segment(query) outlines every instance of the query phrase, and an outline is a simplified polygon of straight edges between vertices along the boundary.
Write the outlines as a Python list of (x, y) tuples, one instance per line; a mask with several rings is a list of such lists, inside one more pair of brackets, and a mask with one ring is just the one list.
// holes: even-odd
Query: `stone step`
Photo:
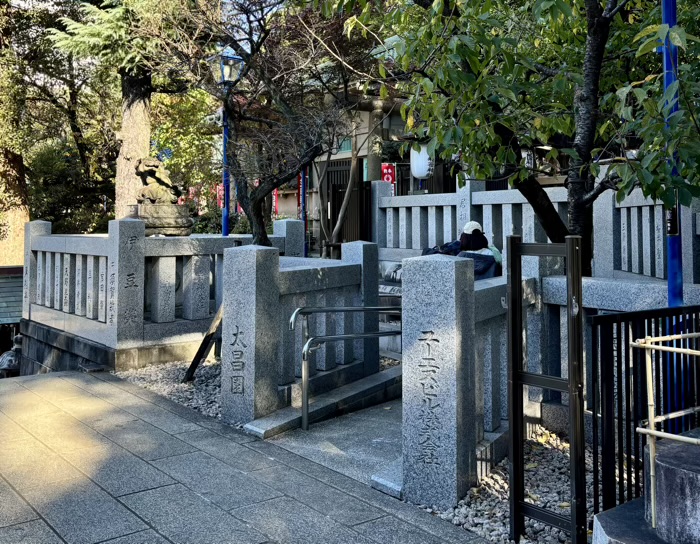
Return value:
[[(508, 420), (502, 420), (501, 425), (496, 432), (488, 432), (484, 434), (484, 440), (478, 443), (476, 456), (477, 464), (477, 477), (482, 478), (491, 472), (494, 466), (508, 455)], [(402, 499), (403, 475), (402, 458), (398, 458), (384, 467), (380, 472), (372, 476), (372, 487), (395, 498)]]
[[(657, 533), (662, 540), (675, 544), (694, 544), (700, 542), (700, 516), (697, 511), (700, 503), (700, 446), (664, 439), (657, 441), (656, 474), (657, 522)], [(645, 453), (645, 489), (650, 489), (648, 446)], [(646, 520), (651, 523), (651, 493), (645, 493), (646, 509)], [(688, 437), (700, 438), (700, 429), (696, 429), (683, 434)]]
[(86, 361), (78, 364), (78, 369), (80, 372), (91, 373), (98, 372), (102, 372), (107, 370), (107, 366)]
[[(326, 393), (310, 398), (309, 409), (309, 420), (311, 424), (400, 397), (401, 393), (401, 366), (399, 365), (348, 384)], [(265, 439), (301, 426), (301, 408), (289, 406), (270, 415), (253, 421), (244, 426), (244, 431), (257, 437)]]
[(594, 519), (593, 536), (593, 544), (668, 544), (663, 541), (645, 520), (645, 512), (644, 499), (640, 498), (596, 515)]

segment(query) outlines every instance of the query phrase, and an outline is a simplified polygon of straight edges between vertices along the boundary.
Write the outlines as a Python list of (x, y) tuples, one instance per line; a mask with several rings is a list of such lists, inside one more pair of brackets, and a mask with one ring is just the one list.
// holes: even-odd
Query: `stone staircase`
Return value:
[[(700, 446), (667, 440), (657, 441), (656, 475), (657, 521), (656, 529), (651, 528), (651, 507), (650, 494), (646, 493), (644, 497), (597, 515), (594, 522), (593, 544), (700, 544)], [(646, 473), (645, 489), (650, 489), (648, 452), (645, 457)], [(700, 429), (696, 429), (683, 435), (700, 439)]]

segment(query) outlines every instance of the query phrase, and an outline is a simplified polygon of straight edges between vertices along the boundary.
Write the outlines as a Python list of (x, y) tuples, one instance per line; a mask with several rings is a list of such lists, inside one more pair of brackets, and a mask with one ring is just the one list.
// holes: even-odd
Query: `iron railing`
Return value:
[[(700, 305), (622, 313), (608, 313), (591, 316), (592, 334), (592, 355), (588, 407), (592, 414), (593, 497), (595, 513), (612, 508), (641, 496), (643, 492), (644, 472), (644, 448), (647, 442), (646, 435), (634, 432), (648, 419), (647, 380), (644, 354), (630, 346), (635, 340), (644, 338), (693, 333), (700, 330)], [(652, 356), (655, 402), (659, 417), (700, 403), (700, 374), (690, 359), (690, 355), (682, 353), (664, 353), (656, 349)], [(697, 426), (697, 414), (691, 413), (677, 419), (662, 419), (663, 431), (678, 435)], [(694, 336), (677, 340), (677, 347), (696, 350), (700, 347), (700, 340)]]
[(302, 317), (302, 332), (304, 343), (302, 354), (302, 422), (301, 426), (303, 430), (308, 430), (309, 418), (309, 354), (320, 347), (324, 343), (337, 342), (349, 340), (367, 339), (401, 335), (401, 330), (385, 331), (311, 337), (308, 336), (308, 316), (313, 314), (328, 313), (371, 313), (400, 314), (402, 308), (395, 306), (379, 306), (377, 307), (301, 307), (296, 309), (291, 316), (289, 326), (290, 330), (294, 330), (298, 318)]

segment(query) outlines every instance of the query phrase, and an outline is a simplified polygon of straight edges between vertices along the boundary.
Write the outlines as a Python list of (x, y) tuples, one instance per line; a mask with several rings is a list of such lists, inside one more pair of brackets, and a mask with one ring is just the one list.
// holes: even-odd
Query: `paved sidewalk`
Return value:
[(282, 544), (398, 544), (483, 543), (478, 537), (342, 475), (267, 442), (260, 441), (111, 375), (62, 372), (46, 375), (0, 380), (0, 544), (110, 543), (115, 544), (235, 544), (276, 542)]

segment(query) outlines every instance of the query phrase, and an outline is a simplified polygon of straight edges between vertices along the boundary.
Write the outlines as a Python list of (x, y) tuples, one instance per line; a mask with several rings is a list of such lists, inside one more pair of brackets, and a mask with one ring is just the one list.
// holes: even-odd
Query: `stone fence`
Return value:
[[(221, 403), (223, 420), (236, 423), (249, 423), (290, 405), (299, 406), (302, 349), (305, 342), (300, 325), (293, 332), (289, 328), (289, 320), (295, 308), (302, 307), (376, 306), (378, 302), (377, 249), (375, 244), (364, 242), (342, 244), (342, 261), (299, 258), (279, 257), (279, 249), (254, 246), (226, 249), (224, 253), (224, 272), (227, 278), (237, 278), (224, 286), (224, 300)], [(310, 367), (310, 391), (312, 397), (379, 372), (378, 340), (370, 339), (348, 341), (324, 345), (312, 355)], [(378, 331), (377, 314), (354, 314), (330, 313), (309, 316), (309, 336), (349, 334), (355, 332)]]
[[(466, 188), (454, 193), (392, 197), (391, 184), (377, 181), (372, 184), (373, 212), (373, 240), (378, 244), (380, 261), (400, 262), (404, 258), (420, 255), (422, 249), (458, 239), (466, 222), (473, 220), (480, 222), (489, 240), (504, 253), (504, 270), (507, 262), (506, 239), (509, 234), (520, 234), (524, 243), (548, 241), (531, 207), (517, 190), (486, 191), (484, 182), (470, 182)], [(594, 204), (594, 277), (625, 277), (626, 273), (662, 279), (666, 278), (666, 241), (664, 209), (662, 205), (644, 197), (640, 189), (635, 189), (623, 202), (617, 203), (615, 194), (610, 191), (600, 196)], [(700, 283), (700, 224), (698, 220), (700, 205), (694, 202), (691, 207), (681, 207), (684, 280), (690, 283)], [(568, 206), (566, 189), (562, 188), (545, 188), (559, 214), (566, 222)], [(527, 262), (532, 260), (527, 257), (523, 262), (524, 275), (539, 276), (543, 269)]]
[[(51, 222), (36, 221), (26, 224), (24, 281), (23, 290), (23, 322), (25, 373), (36, 373), (43, 366), (52, 370), (74, 368), (84, 362), (93, 362), (117, 368), (128, 368), (154, 362), (182, 360), (192, 356), (223, 296), (223, 249), (253, 243), (250, 235), (224, 237), (213, 235), (195, 235), (188, 237), (146, 237), (144, 223), (138, 220), (128, 219), (109, 222), (108, 235), (51, 235)], [(271, 240), (279, 252), (294, 255), (303, 255), (303, 224), (297, 220), (276, 222)]]

